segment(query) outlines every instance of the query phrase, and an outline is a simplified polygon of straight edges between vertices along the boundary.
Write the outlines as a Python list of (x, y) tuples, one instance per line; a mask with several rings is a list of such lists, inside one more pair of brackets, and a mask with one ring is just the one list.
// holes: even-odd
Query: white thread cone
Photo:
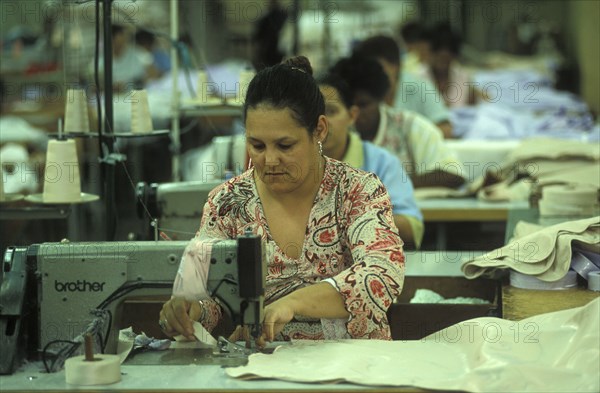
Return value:
[(235, 136), (221, 136), (213, 138), (214, 159), (218, 166), (218, 178), (224, 179), (226, 171), (232, 171), (235, 176), (244, 170), (246, 158), (246, 146), (245, 137), (242, 135), (237, 135)]
[(240, 72), (239, 82), (237, 88), (237, 102), (240, 104), (244, 102), (249, 85), (255, 74), (254, 70), (249, 69), (245, 69)]
[(131, 122), (131, 132), (140, 134), (147, 133), (151, 133), (153, 129), (152, 119), (150, 113), (147, 91), (145, 90), (134, 90), (132, 93)]
[(68, 203), (81, 201), (81, 193), (80, 176), (76, 145), (74, 140), (66, 140), (62, 141), (52, 140), (48, 142), (45, 170), (44, 176), (43, 199), (44, 203)]
[(89, 124), (87, 98), (83, 89), (67, 89), (67, 95), (65, 113), (65, 122), (64, 131), (65, 133), (82, 132), (90, 132)]
[(106, 354), (94, 354), (94, 361), (85, 361), (85, 355), (75, 356), (66, 360), (64, 365), (65, 371), (65, 379), (67, 384), (84, 386), (93, 385), (106, 385), (116, 383), (121, 380), (120, 358), (118, 355)]
[(204, 70), (200, 70), (198, 71), (197, 86), (197, 99), (202, 103), (206, 103), (208, 99), (209, 94), (208, 89), (208, 78), (207, 74)]
[(0, 172), (0, 177), (1, 175), (0, 182), (0, 201), (5, 201), (4, 184), (4, 174), (1, 169)]

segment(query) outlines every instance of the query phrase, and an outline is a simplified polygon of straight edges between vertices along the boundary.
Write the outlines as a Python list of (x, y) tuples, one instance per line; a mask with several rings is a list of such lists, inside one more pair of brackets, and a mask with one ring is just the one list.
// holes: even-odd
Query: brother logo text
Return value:
[(54, 284), (56, 292), (94, 292), (103, 291), (103, 288), (106, 282), (90, 282), (86, 280), (80, 280), (69, 282), (60, 282), (56, 280)]

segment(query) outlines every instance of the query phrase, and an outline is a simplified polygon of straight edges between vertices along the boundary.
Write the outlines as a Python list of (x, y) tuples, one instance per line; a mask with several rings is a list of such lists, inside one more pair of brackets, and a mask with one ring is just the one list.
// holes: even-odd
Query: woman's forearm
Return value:
[(299, 315), (312, 318), (324, 318), (329, 319), (348, 318), (349, 314), (345, 308), (342, 295), (329, 283), (325, 282), (301, 288), (278, 300), (281, 301), (290, 302), (291, 306), (294, 311), (294, 315)]

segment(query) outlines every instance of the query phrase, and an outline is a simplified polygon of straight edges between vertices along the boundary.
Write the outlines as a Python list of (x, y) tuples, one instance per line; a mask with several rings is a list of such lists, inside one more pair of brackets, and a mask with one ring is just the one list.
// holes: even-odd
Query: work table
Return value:
[(424, 392), (425, 390), (410, 387), (406, 388), (373, 388), (344, 383), (336, 384), (309, 384), (271, 380), (257, 380), (249, 381), (232, 378), (226, 375), (223, 367), (215, 365), (187, 365), (183, 366), (147, 365), (121, 365), (122, 380), (116, 384), (86, 387), (74, 386), (66, 384), (64, 371), (51, 374), (40, 373), (41, 363), (30, 363), (13, 375), (0, 377), (0, 382), (3, 392), (18, 391), (46, 391), (59, 392), (81, 390), (97, 391), (102, 390), (114, 390), (124, 392), (140, 392), (173, 391), (192, 392), (215, 391), (240, 392), (261, 392), (265, 391), (282, 392), (287, 391), (316, 393), (321, 392), (350, 391), (363, 391), (388, 393), (397, 392)]

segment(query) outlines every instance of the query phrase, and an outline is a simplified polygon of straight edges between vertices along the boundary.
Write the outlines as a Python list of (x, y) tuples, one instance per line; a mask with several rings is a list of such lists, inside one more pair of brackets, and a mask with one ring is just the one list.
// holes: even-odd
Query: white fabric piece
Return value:
[[(35, 145), (40, 150), (45, 150), (47, 144), (48, 138), (47, 134), (43, 130), (33, 126), (25, 120), (19, 117), (11, 115), (6, 116), (0, 116), (0, 142), (2, 144), (11, 142), (16, 143), (25, 143)], [(39, 108), (35, 108), (35, 110), (39, 110)]]
[(247, 366), (226, 369), (226, 373), (231, 377), (268, 378), (301, 382), (334, 382), (341, 381), (370, 386), (413, 386), (426, 389), (455, 390), (475, 392), (596, 392), (600, 390), (598, 371), (600, 367), (600, 297), (583, 307), (535, 316), (518, 322), (489, 317), (472, 319), (452, 326), (418, 341), (353, 340), (318, 342), (297, 342), (277, 348), (273, 354), (252, 354)]
[[(600, 248), (600, 216), (581, 220), (564, 222), (548, 227), (515, 240), (500, 248), (487, 253), (481, 256), (465, 262), (461, 267), (464, 276), (471, 279), (487, 274), (493, 274), (496, 270), (510, 268), (521, 273), (532, 275), (544, 281), (556, 281), (564, 277), (569, 269), (572, 252), (572, 242), (578, 242), (581, 247), (592, 252)], [(518, 223), (515, 232), (522, 233), (523, 231), (517, 227), (522, 223)]]
[(547, 138), (537, 137), (524, 140), (519, 147), (514, 150), (508, 157), (508, 162), (512, 162), (525, 161), (537, 159), (583, 159), (596, 161), (600, 160), (600, 153), (597, 143), (593, 142), (584, 142), (571, 140), (567, 140), (555, 138)]
[(213, 243), (218, 239), (207, 239), (201, 240), (196, 237), (190, 241), (190, 242), (184, 251), (176, 277), (173, 286), (173, 297), (182, 297), (189, 301), (205, 300), (210, 299), (207, 287), (209, 265), (208, 261), (210, 261)]
[[(213, 347), (217, 346), (217, 341), (199, 322), (195, 321), (193, 324), (194, 330), (194, 337), (200, 342)], [(182, 335), (178, 335), (173, 338), (178, 342), (182, 342), (189, 341), (186, 337)]]
[(524, 221), (519, 221), (515, 227), (513, 231), (513, 238), (509, 241), (511, 242), (515, 240), (529, 235), (544, 229), (544, 226), (542, 225), (531, 223)]
[(437, 304), (441, 303), (450, 304), (489, 304), (490, 302), (486, 300), (478, 298), (472, 297), (463, 297), (461, 296), (447, 299), (442, 296), (436, 292), (428, 289), (417, 289), (413, 297), (409, 303), (414, 304)]
[(548, 162), (543, 163), (539, 162), (536, 163), (536, 168), (539, 174), (537, 176), (540, 188), (546, 185), (563, 183), (578, 184), (586, 184), (593, 185), (600, 188), (600, 164), (597, 162), (590, 162), (580, 165), (580, 162), (574, 162), (568, 161), (566, 162), (555, 162), (556, 166), (562, 168), (554, 171), (550, 170), (552, 169)]
[(466, 171), (463, 177), (469, 181), (473, 181), (483, 175), (488, 171), (498, 174), (506, 161), (511, 151), (515, 149), (520, 144), (519, 140), (496, 140), (492, 141), (486, 140), (468, 140), (446, 140), (445, 143), (454, 152)]
[(326, 282), (333, 286), (336, 290), (336, 291), (340, 292), (339, 291), (335, 282), (332, 278), (327, 278), (325, 279), (324, 279), (320, 282)]
[(415, 199), (418, 200), (434, 199), (441, 198), (462, 198), (469, 197), (471, 193), (468, 189), (462, 189), (458, 190), (445, 187), (422, 187), (414, 190)]

